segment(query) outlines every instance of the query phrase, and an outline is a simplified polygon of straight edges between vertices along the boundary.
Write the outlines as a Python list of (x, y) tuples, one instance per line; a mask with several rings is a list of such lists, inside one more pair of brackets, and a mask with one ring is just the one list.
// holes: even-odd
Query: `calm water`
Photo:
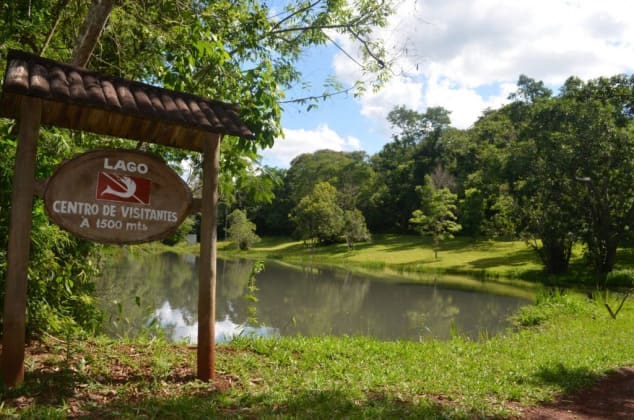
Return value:
[[(426, 279), (429, 284), (413, 284), (411, 279), (397, 277), (393, 274), (367, 276), (326, 268), (289, 268), (273, 262), (267, 262), (264, 271), (257, 275), (255, 299), (248, 299), (248, 284), (253, 262), (218, 260), (216, 327), (217, 341), (225, 341), (235, 334), (253, 334), (269, 336), (367, 335), (383, 340), (417, 340), (431, 337), (445, 339), (455, 332), (475, 338), (484, 333), (491, 335), (508, 326), (507, 318), (521, 306), (530, 303), (533, 291), (481, 282), (469, 278), (455, 277), (441, 280), (430, 278)], [(154, 325), (160, 325), (172, 339), (196, 342), (197, 318), (198, 259), (194, 257), (167, 253), (160, 255), (123, 255), (110, 261), (98, 284), (102, 307), (109, 313), (108, 332), (114, 335), (135, 335), (155, 319)], [(255, 314), (257, 325), (247, 325), (248, 314)]]

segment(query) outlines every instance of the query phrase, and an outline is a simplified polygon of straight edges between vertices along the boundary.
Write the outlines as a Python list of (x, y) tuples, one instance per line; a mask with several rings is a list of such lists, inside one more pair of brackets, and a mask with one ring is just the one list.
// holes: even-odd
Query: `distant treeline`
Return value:
[(568, 78), (556, 96), (540, 82), (522, 75), (510, 103), (496, 110), (487, 110), (471, 128), (462, 130), (451, 127), (449, 112), (441, 107), (431, 107), (423, 113), (397, 106), (387, 117), (394, 130), (391, 140), (376, 155), (368, 156), (364, 151), (344, 152), (324, 150), (295, 157), (288, 169), (263, 168), (256, 177), (272, 186), (274, 197), (270, 202), (249, 199), (258, 191), (258, 182), (252, 182), (250, 188), (237, 189), (237, 198), (229, 207), (245, 209), (261, 235), (292, 235), (298, 227), (291, 216), (302, 199), (311, 193), (317, 184), (326, 182), (336, 188), (338, 204), (342, 210), (360, 209), (371, 232), (413, 232), (410, 220), (414, 211), (421, 208), (420, 186), (430, 177), (436, 189), (446, 188), (457, 195), (457, 213), (462, 235), (496, 238), (525, 239), (533, 246), (550, 274), (567, 271), (572, 245), (583, 242), (589, 266), (598, 273), (607, 273), (613, 269), (617, 247), (629, 239), (634, 212), (634, 77), (619, 75), (585, 82), (575, 77)]

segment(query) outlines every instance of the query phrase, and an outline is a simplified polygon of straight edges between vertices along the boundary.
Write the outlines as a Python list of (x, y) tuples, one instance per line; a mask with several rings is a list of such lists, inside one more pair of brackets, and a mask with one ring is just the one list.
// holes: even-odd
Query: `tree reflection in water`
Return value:
[[(252, 334), (263, 336), (367, 335), (383, 340), (418, 340), (424, 338), (449, 338), (454, 331), (473, 338), (484, 332), (490, 336), (506, 327), (508, 317), (521, 306), (530, 302), (529, 291), (508, 289), (516, 296), (490, 293), (467, 288), (457, 289), (444, 286), (441, 280), (430, 284), (415, 284), (408, 282), (383, 281), (345, 271), (319, 267), (290, 268), (273, 262), (266, 262), (264, 271), (257, 276), (257, 303), (245, 298), (253, 262), (246, 260), (232, 261), (218, 260), (216, 319), (217, 342), (224, 341), (237, 334)], [(108, 263), (98, 284), (101, 306), (109, 315), (110, 322), (106, 326), (106, 332), (116, 336), (134, 335), (146, 328), (151, 319), (156, 318), (169, 338), (196, 342), (197, 322), (198, 258), (167, 253), (160, 256), (123, 254)], [(250, 308), (254, 304), (258, 325), (246, 325)], [(138, 297), (141, 305), (135, 305)]]

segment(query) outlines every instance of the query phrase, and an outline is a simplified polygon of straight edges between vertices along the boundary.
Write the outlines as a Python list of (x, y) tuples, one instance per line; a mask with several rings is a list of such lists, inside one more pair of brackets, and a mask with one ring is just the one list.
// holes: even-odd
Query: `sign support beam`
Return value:
[(25, 354), (27, 283), (32, 220), (32, 209), (35, 186), (35, 176), (37, 143), (41, 119), (42, 103), (40, 99), (25, 97), (21, 101), (18, 139), (13, 182), (11, 216), (9, 230), (6, 282), (6, 292), (4, 300), (2, 351), (0, 364), (4, 386), (14, 387), (24, 381), (24, 362)]
[(204, 143), (203, 158), (203, 182), (201, 210), (199, 291), (198, 312), (197, 378), (203, 381), (209, 381), (215, 378), (215, 326), (216, 278), (217, 231), (216, 227), (218, 195), (218, 181), (221, 135), (216, 135)]

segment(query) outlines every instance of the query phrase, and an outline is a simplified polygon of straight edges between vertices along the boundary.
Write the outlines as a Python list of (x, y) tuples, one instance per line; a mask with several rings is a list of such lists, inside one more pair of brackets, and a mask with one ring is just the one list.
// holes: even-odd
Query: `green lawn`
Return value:
[[(374, 235), (372, 242), (357, 244), (354, 250), (348, 250), (345, 244), (338, 244), (311, 248), (300, 241), (294, 241), (288, 238), (265, 238), (248, 251), (238, 251), (229, 242), (223, 241), (219, 243), (220, 255), (237, 256), (265, 259), (269, 258), (298, 263), (309, 261), (316, 263), (374, 268), (388, 267), (398, 271), (467, 274), (482, 277), (500, 277), (539, 280), (542, 276), (542, 268), (535, 252), (524, 241), (506, 241), (476, 240), (469, 238), (457, 238), (443, 242), (437, 260), (434, 256), (430, 238), (412, 235), (386, 235)], [(573, 264), (580, 260), (581, 249), (576, 252)], [(195, 253), (198, 248), (191, 248)]]

